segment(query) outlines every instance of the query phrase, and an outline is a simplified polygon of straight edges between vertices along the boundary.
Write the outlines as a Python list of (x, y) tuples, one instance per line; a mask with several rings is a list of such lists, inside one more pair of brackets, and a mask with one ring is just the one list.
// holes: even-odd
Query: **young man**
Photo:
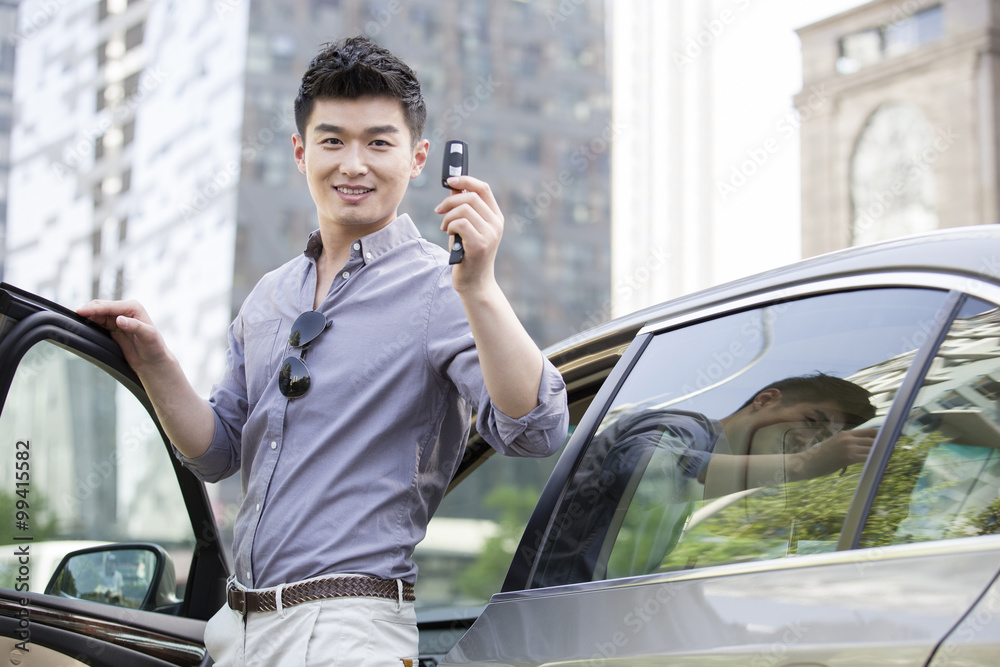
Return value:
[(464, 239), (465, 261), (451, 268), (445, 250), (420, 238), (411, 218), (396, 211), (410, 181), (424, 168), (430, 145), (421, 138), (426, 111), (417, 79), (404, 62), (362, 37), (326, 46), (304, 75), (295, 106), (294, 160), (307, 180), (319, 222), (302, 255), (260, 279), (229, 330), (228, 369), (207, 402), (197, 396), (139, 304), (94, 302), (79, 311), (109, 329), (143, 382), (183, 463), (208, 482), (240, 472), (244, 491), (234, 535), (235, 572), (227, 605), (209, 623), (205, 640), (217, 665), (395, 665), (418, 654), (412, 588), (417, 572), (410, 557), (460, 460), (473, 410), (478, 410), (477, 430), (502, 454), (539, 457), (554, 453), (566, 436), (568, 417), (563, 381), (521, 326), (494, 279), (494, 263), (504, 219), (487, 183), (465, 176), (451, 179), (452, 193), (437, 207), (443, 231)]

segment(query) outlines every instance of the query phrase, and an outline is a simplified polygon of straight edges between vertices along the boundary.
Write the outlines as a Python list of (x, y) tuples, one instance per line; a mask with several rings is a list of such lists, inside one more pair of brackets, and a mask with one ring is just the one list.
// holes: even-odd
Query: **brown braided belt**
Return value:
[[(351, 597), (372, 597), (398, 600), (399, 593), (397, 581), (368, 577), (336, 577), (293, 584), (283, 588), (281, 598), (283, 608), (321, 599)], [(230, 584), (227, 590), (227, 603), (230, 608), (240, 613), (277, 611), (276, 590), (254, 591), (237, 588), (234, 584)], [(402, 600), (410, 602), (415, 600), (413, 585), (403, 581), (402, 588)]]

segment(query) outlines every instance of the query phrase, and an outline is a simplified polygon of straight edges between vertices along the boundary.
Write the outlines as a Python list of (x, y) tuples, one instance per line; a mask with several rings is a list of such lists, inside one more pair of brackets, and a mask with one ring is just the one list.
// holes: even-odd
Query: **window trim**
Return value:
[(725, 300), (713, 306), (701, 307), (695, 304), (686, 312), (647, 324), (640, 329), (639, 334), (658, 334), (670, 330), (742, 311), (830, 293), (886, 288), (925, 288), (943, 292), (959, 291), (1000, 305), (1000, 287), (984, 282), (973, 274), (968, 276), (936, 272), (887, 271), (889, 272), (832, 278), (801, 284), (780, 284), (768, 287), (752, 295), (734, 300)]
[[(504, 590), (491, 597), (490, 605), (514, 600), (574, 594), (591, 590), (713, 579), (724, 576), (754, 574), (831, 565), (854, 565), (860, 569), (875, 560), (868, 549), (851, 549), (851, 550), (801, 555), (794, 558), (787, 558), (715, 565), (688, 570), (635, 575), (623, 578), (581, 582), (545, 587)], [(938, 556), (953, 557), (958, 554), (994, 553), (1000, 546), (1000, 535), (987, 535), (972, 539), (966, 538), (939, 540), (894, 545), (880, 549), (891, 549), (891, 554), (879, 555), (878, 559), (905, 560)]]

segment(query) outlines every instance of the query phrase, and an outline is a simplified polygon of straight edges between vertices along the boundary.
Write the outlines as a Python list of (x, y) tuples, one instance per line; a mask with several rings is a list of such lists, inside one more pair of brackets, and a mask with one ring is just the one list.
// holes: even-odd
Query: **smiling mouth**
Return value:
[(374, 190), (371, 188), (351, 188), (340, 186), (335, 188), (340, 192), (347, 195), (358, 195), (365, 194)]

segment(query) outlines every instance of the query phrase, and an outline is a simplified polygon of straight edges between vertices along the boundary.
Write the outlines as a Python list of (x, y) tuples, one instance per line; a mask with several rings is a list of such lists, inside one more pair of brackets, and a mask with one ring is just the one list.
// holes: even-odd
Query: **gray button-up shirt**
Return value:
[[(477, 429), (500, 454), (543, 457), (556, 451), (566, 436), (568, 417), (564, 384), (557, 370), (546, 360), (536, 410), (516, 420), (494, 408), (485, 388), (473, 339), (460, 299), (452, 286), (446, 251), (422, 239), (406, 215), (351, 245), (351, 254), (319, 308), (332, 325), (304, 350), (288, 347), (288, 333), (298, 314), (312, 309), (316, 287), (316, 260), (322, 247), (318, 231), (311, 235), (304, 254), (263, 277), (248, 297), (230, 329), (226, 372), (209, 397), (217, 418), (214, 439), (207, 452), (194, 460), (178, 455), (183, 463), (205, 481), (216, 481), (241, 471), (244, 496), (236, 521), (233, 548), (237, 578), (245, 586), (259, 589), (330, 573), (355, 573), (415, 581), (417, 569), (410, 558), (460, 461), (474, 409), (478, 411)], [(278, 391), (278, 367), (286, 355), (303, 356), (313, 383), (305, 396), (288, 400)]]

